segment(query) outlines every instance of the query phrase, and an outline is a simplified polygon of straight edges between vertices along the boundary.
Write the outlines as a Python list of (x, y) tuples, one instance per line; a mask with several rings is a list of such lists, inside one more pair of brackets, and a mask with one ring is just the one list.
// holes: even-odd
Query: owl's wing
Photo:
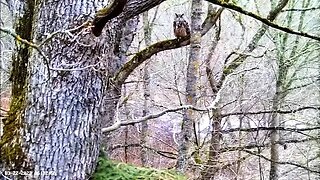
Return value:
[(176, 29), (177, 23), (175, 20), (173, 23), (173, 28)]
[(185, 21), (184, 25), (186, 30), (186, 34), (189, 36), (191, 34), (190, 27), (188, 23), (188, 22)]

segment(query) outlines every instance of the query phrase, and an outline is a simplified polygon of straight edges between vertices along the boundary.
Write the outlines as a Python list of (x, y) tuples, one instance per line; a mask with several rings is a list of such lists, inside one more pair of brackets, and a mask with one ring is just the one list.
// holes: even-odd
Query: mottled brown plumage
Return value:
[(100, 36), (105, 25), (108, 21), (118, 16), (123, 10), (127, 2), (127, 0), (114, 0), (112, 4), (111, 2), (111, 5), (102, 9), (97, 12), (94, 19), (92, 23), (93, 27), (92, 28), (92, 32), (96, 37)]
[(175, 14), (176, 16), (173, 23), (174, 31), (174, 35), (178, 38), (184, 38), (182, 37), (190, 36), (190, 28), (187, 21), (183, 18), (183, 15), (185, 14)]

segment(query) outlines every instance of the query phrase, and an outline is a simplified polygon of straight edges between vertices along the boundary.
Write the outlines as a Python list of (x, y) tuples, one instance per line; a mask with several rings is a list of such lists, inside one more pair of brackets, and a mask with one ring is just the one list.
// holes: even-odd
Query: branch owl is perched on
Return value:
[(174, 30), (174, 34), (177, 38), (181, 38), (185, 37), (190, 36), (190, 28), (188, 22), (183, 18), (184, 14), (175, 14), (175, 18), (173, 24)]

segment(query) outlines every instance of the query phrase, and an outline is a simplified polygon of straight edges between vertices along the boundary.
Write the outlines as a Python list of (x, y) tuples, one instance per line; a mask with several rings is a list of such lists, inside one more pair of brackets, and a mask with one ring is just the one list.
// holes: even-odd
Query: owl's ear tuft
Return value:
[(175, 13), (175, 16), (178, 17), (179, 17), (179, 14)]

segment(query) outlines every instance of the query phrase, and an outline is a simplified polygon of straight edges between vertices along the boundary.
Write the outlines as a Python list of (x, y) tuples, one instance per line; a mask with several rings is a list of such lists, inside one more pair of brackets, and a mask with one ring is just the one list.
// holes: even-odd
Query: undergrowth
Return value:
[(112, 161), (106, 159), (102, 157), (99, 157), (98, 165), (95, 173), (94, 174), (92, 178), (94, 180), (186, 180), (186, 178), (177, 174), (177, 173), (170, 171), (160, 170), (149, 168), (135, 167), (137, 166), (130, 165), (123, 163), (116, 163)]

